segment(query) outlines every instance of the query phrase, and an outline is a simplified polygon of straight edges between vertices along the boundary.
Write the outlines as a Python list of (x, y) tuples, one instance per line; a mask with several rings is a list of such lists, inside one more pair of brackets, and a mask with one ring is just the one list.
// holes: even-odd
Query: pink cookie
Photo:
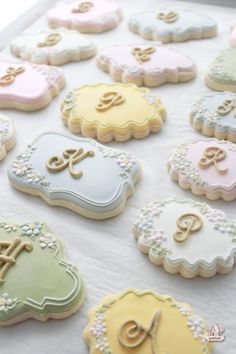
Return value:
[(125, 83), (133, 83), (139, 86), (148, 86), (153, 87), (161, 85), (167, 82), (178, 83), (176, 82), (190, 81), (196, 74), (196, 67), (193, 61), (188, 57), (180, 53), (173, 49), (158, 44), (149, 46), (145, 44), (141, 44), (137, 45), (126, 45), (106, 47), (97, 55), (97, 63), (100, 69), (106, 72), (109, 72), (113, 79)]
[(211, 200), (216, 200), (221, 198), (228, 202), (236, 199), (236, 171), (235, 167), (236, 155), (236, 144), (226, 141), (214, 139), (199, 139), (179, 146), (173, 153), (168, 162), (168, 167), (172, 180), (178, 181), (180, 186), (184, 189), (191, 189), (192, 193), (196, 195), (204, 195)]
[(231, 28), (230, 42), (232, 47), (235, 48), (236, 48), (236, 22)]
[(64, 75), (60, 69), (52, 66), (31, 64), (27, 62), (21, 63), (15, 63), (4, 61), (0, 61), (0, 108), (11, 108), (28, 111), (38, 110), (48, 105), (52, 98), (57, 95), (64, 85), (65, 81)]
[(82, 0), (71, 3), (66, 3), (60, 2), (52, 9), (48, 13), (48, 23), (51, 28), (65, 27), (71, 29), (77, 30), (81, 32), (92, 32), (96, 33), (103, 32), (107, 30), (111, 29), (117, 26), (121, 20), (122, 16), (122, 11), (118, 4), (112, 1), (99, 1), (95, 0), (91, 1), (80, 1)]

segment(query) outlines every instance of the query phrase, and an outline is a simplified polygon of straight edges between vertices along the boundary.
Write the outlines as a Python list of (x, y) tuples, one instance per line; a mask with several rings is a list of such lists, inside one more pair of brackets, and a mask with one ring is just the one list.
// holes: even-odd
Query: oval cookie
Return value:
[(217, 140), (217, 139), (200, 139), (187, 143), (183, 144), (176, 149), (171, 156), (168, 162), (168, 167), (171, 178), (175, 181), (178, 181), (180, 186), (184, 189), (190, 189), (194, 195), (204, 195), (211, 200), (216, 200), (220, 198), (224, 199), (226, 201), (233, 201), (236, 197), (236, 172), (235, 168), (236, 150), (236, 145), (230, 142)]
[(217, 273), (224, 274), (232, 270), (236, 253), (236, 221), (228, 219), (222, 211), (212, 208), (205, 203), (198, 202), (191, 200), (177, 200), (170, 198), (162, 201), (155, 200), (139, 210), (134, 226), (133, 231), (138, 243), (139, 250), (148, 255), (151, 262), (157, 265), (162, 265), (165, 270), (170, 273), (178, 273), (187, 278), (192, 278), (198, 275), (205, 277), (209, 277), (213, 276)]
[(6, 155), (7, 152), (12, 149), (15, 145), (16, 138), (15, 135), (15, 129), (12, 120), (8, 117), (1, 115), (0, 116), (0, 161), (4, 159)]
[(193, 126), (196, 130), (201, 131), (205, 135), (211, 137), (216, 137), (217, 139), (221, 139), (228, 140), (236, 144), (236, 95), (230, 92), (218, 92), (216, 93), (208, 94), (202, 97), (196, 101), (191, 110), (190, 115), (190, 121)]
[(59, 68), (51, 66), (32, 64), (28, 62), (20, 63), (15, 63), (4, 61), (0, 61), (0, 108), (11, 108), (27, 111), (32, 111), (40, 109), (48, 105), (50, 102), (59, 92), (64, 87), (65, 81), (63, 73)]
[(167, 82), (178, 83), (176, 82), (190, 81), (196, 74), (196, 68), (194, 63), (191, 59), (171, 48), (160, 45), (154, 45), (150, 46), (143, 44), (136, 45), (132, 45), (112, 46), (104, 48), (97, 56), (97, 63), (99, 68), (110, 74), (114, 81), (119, 81), (125, 83), (133, 83), (139, 86), (148, 86), (152, 87), (159, 86)]
[(116, 215), (123, 211), (127, 198), (133, 194), (134, 190), (134, 184), (140, 179), (141, 171), (139, 164), (133, 156), (126, 152), (106, 147), (91, 139), (77, 138), (56, 133), (45, 133), (40, 136), (21, 154), (12, 163), (8, 171), (9, 178), (12, 185), (20, 191), (41, 197), (49, 204), (53, 206), (60, 206), (68, 208), (80, 214), (93, 219), (105, 219)]
[(228, 49), (221, 51), (217, 57), (213, 61), (210, 65), (208, 72), (205, 79), (207, 86), (214, 90), (219, 91), (229, 91), (236, 92), (236, 73), (235, 69), (236, 55), (236, 48), (234, 49)]
[(60, 28), (56, 30), (49, 30), (28, 34), (24, 34), (14, 40), (11, 44), (11, 49), (12, 53), (21, 58), (32, 62), (38, 64), (61, 65), (71, 61), (80, 61), (91, 57), (96, 54), (96, 47), (92, 41), (87, 37), (75, 31)]
[(117, 3), (108, 1), (80, 1), (82, 0), (69, 3), (60, 2), (53, 8), (48, 12), (48, 23), (51, 28), (65, 27), (69, 29), (73, 29), (78, 31), (87, 33), (92, 32), (96, 33), (103, 32), (107, 30), (111, 29), (117, 26), (121, 20), (122, 16), (122, 11), (120, 7)]
[(74, 133), (81, 133), (83, 136), (95, 138), (103, 142), (108, 142), (114, 139), (117, 141), (126, 141), (132, 137), (139, 138), (144, 138), (151, 132), (158, 132), (162, 126), (166, 116), (166, 112), (159, 98), (150, 94), (149, 90), (144, 88), (139, 88), (135, 85), (113, 84), (97, 84), (93, 85), (84, 85), (70, 92), (63, 101), (61, 107), (63, 121), (68, 126), (70, 131)]
[(6, 326), (11, 325), (25, 320), (31, 318), (41, 321), (45, 321), (50, 318), (61, 319), (69, 316), (78, 310), (82, 303), (84, 298), (84, 286), (78, 272), (77, 267), (66, 260), (64, 245), (61, 239), (50, 232), (45, 224), (37, 221), (31, 223), (19, 224), (0, 221), (0, 244), (1, 250), (0, 261), (0, 326)]
[(214, 20), (207, 16), (188, 11), (172, 8), (167, 8), (165, 9), (158, 9), (154, 11), (145, 11), (134, 14), (130, 17), (129, 24), (129, 29), (133, 32), (139, 34), (144, 38), (150, 40), (156, 40), (165, 43), (173, 41), (174, 42), (179, 42), (191, 39), (199, 39), (212, 37), (216, 35), (217, 31), (217, 25)]
[(102, 300), (100, 304), (94, 308), (89, 313), (89, 322), (84, 332), (84, 337), (87, 343), (90, 347), (90, 354), (155, 354), (160, 353), (203, 354), (210, 354), (212, 351), (212, 346), (208, 341), (208, 327), (206, 321), (192, 312), (191, 307), (187, 304), (178, 302), (172, 297), (168, 295), (161, 295), (151, 290), (147, 290), (142, 292), (134, 289), (128, 289), (122, 293), (108, 296)]

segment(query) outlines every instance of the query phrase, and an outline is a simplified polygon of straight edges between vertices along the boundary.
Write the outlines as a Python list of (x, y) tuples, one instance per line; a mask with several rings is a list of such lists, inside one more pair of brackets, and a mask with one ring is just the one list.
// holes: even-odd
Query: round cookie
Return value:
[(41, 197), (48, 205), (65, 207), (89, 218), (96, 219), (104, 219), (112, 217), (122, 212), (125, 206), (127, 198), (131, 196), (134, 192), (134, 186), (141, 176), (141, 169), (139, 164), (135, 158), (129, 153), (104, 146), (91, 139), (79, 138), (64, 135), (57, 133), (49, 132), (41, 135), (21, 154), (17, 156), (9, 168), (8, 173), (9, 179), (13, 187), (25, 193)]
[(16, 140), (14, 124), (10, 118), (2, 115), (0, 115), (0, 161), (4, 159), (8, 151), (12, 149), (15, 145)]
[(55, 7), (50, 10), (47, 15), (48, 19), (48, 23), (51, 28), (65, 27), (69, 29), (73, 29), (80, 32), (91, 33), (100, 33), (113, 28), (118, 25), (122, 18), (122, 11), (120, 7), (117, 3), (109, 1), (100, 0), (84, 1), (79, 0), (71, 3), (67, 3), (61, 2), (56, 4)]
[(205, 95), (198, 99), (193, 106), (190, 113), (190, 121), (193, 126), (196, 130), (201, 132), (205, 135), (210, 137), (214, 137), (221, 140), (228, 140), (236, 144), (236, 95), (231, 92), (218, 92)]
[(231, 46), (234, 48), (236, 48), (236, 24), (235, 24), (231, 27), (230, 42)]
[(32, 64), (28, 62), (20, 63), (15, 63), (4, 61), (0, 61), (0, 109), (4, 108), (17, 109), (27, 111), (32, 111), (40, 109), (48, 105), (54, 96), (58, 95), (59, 91), (64, 87), (65, 81), (63, 73), (59, 68), (52, 66)]
[(8, 326), (25, 320), (31, 318), (44, 322), (50, 318), (57, 319), (61, 319), (69, 316), (76, 312), (80, 307), (84, 299), (84, 286), (79, 274), (77, 267), (66, 260), (64, 244), (62, 240), (50, 232), (46, 225), (37, 221), (21, 224), (0, 221), (0, 237), (1, 257), (0, 270), (0, 326)]
[(144, 138), (152, 132), (157, 132), (161, 129), (166, 116), (166, 112), (159, 98), (150, 94), (149, 90), (145, 88), (139, 88), (135, 85), (129, 84), (110, 84), (100, 83), (102, 84), (86, 85), (82, 86), (70, 92), (63, 101), (61, 106), (62, 118), (64, 122), (72, 133), (81, 133), (83, 136), (95, 138), (102, 142), (108, 142), (114, 139), (117, 141), (124, 141), (128, 140), (132, 137), (139, 138)]
[(162, 353), (201, 354), (210, 354), (213, 348), (211, 343), (208, 342), (208, 326), (206, 321), (193, 313), (191, 307), (185, 303), (179, 303), (172, 297), (168, 295), (161, 295), (151, 290), (141, 291), (133, 289), (128, 289), (122, 293), (111, 295), (104, 298), (99, 305), (92, 309), (89, 313), (89, 321), (84, 333), (84, 337), (87, 343), (90, 347), (90, 354), (152, 354)]
[(228, 219), (222, 210), (213, 209), (205, 203), (198, 202), (191, 200), (177, 200), (169, 198), (162, 201), (155, 200), (139, 210), (134, 224), (133, 231), (138, 243), (139, 250), (148, 256), (151, 262), (156, 265), (162, 265), (165, 270), (170, 273), (179, 273), (186, 278), (192, 278), (198, 275), (208, 278), (214, 276), (216, 273), (225, 274), (232, 270), (236, 253), (236, 221)]
[(80, 61), (91, 57), (96, 54), (96, 47), (92, 41), (87, 37), (75, 31), (61, 28), (56, 30), (49, 30), (33, 33), (24, 34), (14, 40), (11, 44), (11, 50), (13, 54), (25, 60), (27, 60), (37, 64), (61, 65), (71, 61)]
[(221, 51), (217, 57), (213, 61), (210, 65), (208, 72), (205, 79), (207, 86), (212, 89), (218, 91), (229, 91), (236, 92), (236, 73), (235, 69), (236, 55), (236, 48), (234, 49), (228, 49)]
[(107, 47), (100, 51), (97, 56), (97, 63), (99, 68), (104, 71), (110, 73), (113, 80), (125, 83), (133, 83), (139, 86), (145, 86), (156, 87), (168, 82), (174, 83), (188, 81), (194, 78), (196, 74), (196, 67), (193, 61), (188, 57), (171, 48), (156, 44), (151, 46), (144, 44), (139, 44), (137, 45), (124, 45)]
[(174, 9), (158, 9), (154, 11), (145, 11), (134, 14), (131, 16), (128, 23), (130, 31), (139, 34), (144, 38), (150, 40), (160, 41), (164, 43), (171, 42), (179, 42), (194, 39), (210, 38), (217, 34), (217, 24), (214, 20), (207, 16), (198, 14), (190, 11), (186, 11), (173, 8)]
[(215, 139), (198, 139), (181, 145), (173, 152), (168, 162), (168, 169), (172, 180), (177, 181), (181, 188), (191, 190), (194, 195), (204, 195), (211, 200), (216, 200), (221, 198), (228, 202), (236, 199), (236, 172), (235, 168), (236, 150), (236, 144), (226, 141), (222, 141)]

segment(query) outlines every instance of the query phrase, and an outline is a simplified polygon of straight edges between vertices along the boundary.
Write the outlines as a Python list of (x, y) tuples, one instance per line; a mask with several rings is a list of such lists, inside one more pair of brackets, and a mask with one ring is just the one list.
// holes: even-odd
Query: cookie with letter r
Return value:
[(79, 274), (77, 267), (69, 262), (65, 256), (65, 250), (63, 241), (50, 231), (46, 225), (38, 221), (34, 221), (30, 223), (20, 223), (1, 221), (0, 228), (0, 326), (8, 326), (32, 318), (43, 322), (49, 319), (62, 319), (71, 315), (79, 309), (84, 299), (84, 286)]
[(205, 15), (195, 13), (195, 12), (188, 11), (172, 8), (168, 8), (164, 9), (160, 9), (153, 11), (144, 11), (132, 15), (129, 20), (129, 29), (133, 32), (139, 34), (144, 38), (150, 40), (160, 41), (164, 43), (171, 42), (179, 42), (194, 39), (200, 39), (214, 37), (217, 33), (217, 23), (211, 18)]
[(0, 109), (4, 108), (17, 109), (27, 111), (33, 111), (38, 110), (46, 106), (50, 103), (54, 96), (58, 95), (59, 91), (65, 86), (65, 80), (63, 72), (58, 68), (53, 66), (32, 64), (28, 62), (20, 63), (14, 63), (6, 61), (0, 61)]
[(12, 149), (15, 145), (16, 140), (14, 124), (10, 118), (2, 115), (0, 115), (0, 161), (4, 159), (8, 151)]
[(226, 49), (220, 52), (216, 58), (212, 62), (209, 67), (205, 80), (208, 87), (214, 90), (219, 91), (231, 91), (236, 93), (236, 73), (235, 69), (236, 55), (236, 48), (231, 49)]
[(212, 345), (208, 340), (208, 325), (205, 319), (195, 314), (188, 304), (178, 302), (172, 297), (168, 295), (161, 295), (151, 290), (141, 291), (133, 289), (128, 289), (119, 294), (113, 294), (106, 297), (97, 306), (90, 310), (88, 317), (88, 324), (84, 332), (84, 337), (90, 348), (90, 354), (165, 354), (169, 353), (194, 354), (211, 354), (213, 349)]
[(204, 195), (211, 200), (216, 200), (221, 198), (228, 202), (236, 199), (236, 171), (235, 167), (236, 151), (236, 144), (226, 141), (214, 139), (198, 139), (180, 145), (171, 155), (168, 161), (168, 169), (172, 180), (178, 182), (181, 188), (188, 190), (189, 189), (194, 195)]
[(25, 60), (38, 64), (61, 65), (71, 61), (77, 61), (84, 60), (93, 56), (96, 54), (96, 47), (92, 41), (86, 36), (82, 35), (76, 31), (61, 28), (56, 30), (49, 30), (32, 33), (27, 33), (20, 36), (11, 43), (11, 50), (13, 54)]
[(201, 132), (205, 135), (211, 137), (215, 137), (221, 140), (228, 140), (236, 144), (236, 94), (229, 92), (217, 92), (215, 93), (211, 93), (201, 97), (195, 102), (191, 110), (190, 115), (190, 121), (193, 126), (196, 130)]
[(51, 28), (66, 27), (66, 28), (76, 30), (80, 32), (93, 33), (100, 33), (112, 29), (118, 25), (122, 18), (122, 11), (120, 7), (117, 3), (113, 1), (103, 0), (96, 0), (88, 1), (78, 0), (70, 3), (66, 2), (60, 2), (55, 5), (55, 7), (50, 10), (47, 15), (48, 19), (48, 23)]
[(134, 186), (141, 176), (141, 169), (139, 164), (135, 158), (129, 153), (124, 151), (106, 147), (96, 142), (95, 140), (64, 135), (57, 133), (49, 132), (41, 135), (33, 141), (31, 145), (13, 161), (8, 171), (9, 180), (13, 187), (20, 191), (41, 197), (44, 201), (53, 206), (61, 206), (72, 210), (89, 218), (96, 219), (105, 219), (116, 215), (122, 212), (125, 206), (127, 198), (131, 196), (134, 192)]
[(166, 112), (159, 98), (151, 94), (149, 90), (145, 88), (140, 88), (132, 84), (110, 84), (100, 83), (102, 84), (84, 85), (70, 92), (63, 101), (61, 106), (62, 118), (64, 122), (72, 133), (80, 133), (86, 137), (96, 138), (102, 142), (108, 142), (112, 140), (120, 141), (124, 141), (128, 140), (132, 137), (137, 138), (144, 138), (152, 132), (158, 132), (162, 127), (166, 116)]
[(216, 273), (225, 274), (232, 270), (236, 253), (236, 221), (227, 218), (224, 212), (220, 210), (212, 208), (205, 203), (188, 200), (178, 200), (169, 198), (161, 201), (155, 200), (139, 210), (133, 228), (133, 232), (137, 241), (139, 250), (148, 256), (150, 261), (157, 266), (162, 265), (166, 271), (173, 274), (179, 273), (186, 278), (192, 278), (198, 275), (206, 278), (214, 276)]
[(196, 67), (193, 61), (188, 57), (175, 50), (160, 44), (150, 45), (144, 44), (132, 45), (120, 45), (107, 47), (100, 51), (97, 56), (97, 64), (100, 69), (110, 74), (113, 80), (125, 83), (133, 83), (139, 86), (147, 86), (154, 87), (159, 86), (167, 82), (175, 83), (188, 81), (194, 78), (196, 74)]

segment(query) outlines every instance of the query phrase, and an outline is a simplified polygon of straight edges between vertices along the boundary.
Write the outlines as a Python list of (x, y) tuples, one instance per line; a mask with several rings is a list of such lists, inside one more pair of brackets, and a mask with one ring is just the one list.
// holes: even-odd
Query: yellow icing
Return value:
[[(187, 324), (188, 316), (184, 316), (176, 306), (175, 300), (168, 296), (161, 296), (150, 291), (140, 292), (131, 289), (120, 295), (108, 297), (96, 308), (91, 311), (89, 318), (89, 324), (84, 333), (85, 339), (90, 343), (91, 347), (90, 354), (102, 354), (95, 346), (94, 338), (90, 331), (97, 311), (102, 305), (106, 304), (110, 301), (115, 301), (105, 313), (107, 331), (106, 336), (112, 354), (153, 354), (152, 336), (146, 336), (142, 344), (134, 348), (126, 348), (119, 343), (119, 329), (128, 321), (135, 321), (144, 328), (149, 329), (155, 315), (159, 313), (156, 341), (156, 346), (158, 354), (204, 354), (211, 353), (212, 345), (207, 342), (203, 342), (201, 338), (194, 338), (193, 333)], [(191, 308), (185, 304), (178, 304), (187, 307), (190, 311), (190, 316), (192, 316)]]

